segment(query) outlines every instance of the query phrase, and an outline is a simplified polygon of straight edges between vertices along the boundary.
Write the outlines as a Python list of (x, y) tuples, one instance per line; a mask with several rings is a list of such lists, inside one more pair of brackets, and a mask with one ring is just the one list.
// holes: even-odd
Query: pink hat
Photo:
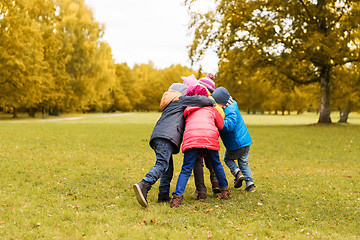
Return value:
[(208, 97), (208, 92), (204, 86), (197, 84), (199, 85), (190, 86), (187, 91), (186, 96), (199, 95), (205, 96)]
[(182, 78), (184, 84), (190, 87), (191, 86), (195, 85), (199, 83), (195, 76), (193, 74), (187, 77), (181, 77), (181, 80)]
[(210, 73), (207, 76), (198, 80), (200, 84), (204, 85), (210, 92), (211, 94), (215, 89), (214, 75)]

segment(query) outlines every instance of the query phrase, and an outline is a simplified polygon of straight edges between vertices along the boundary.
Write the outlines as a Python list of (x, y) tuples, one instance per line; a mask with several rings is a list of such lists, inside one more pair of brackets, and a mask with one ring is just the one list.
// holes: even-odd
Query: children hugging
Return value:
[[(197, 196), (196, 200), (206, 200), (207, 190), (204, 183), (203, 166), (204, 161), (210, 173), (210, 178), (213, 194), (220, 193), (219, 199), (230, 199), (230, 192), (225, 172), (219, 157), (220, 144), (219, 140), (220, 136), (226, 148), (224, 160), (234, 177), (234, 188), (240, 188), (244, 179), (246, 183), (244, 191), (255, 192), (255, 187), (248, 161), (250, 147), (252, 140), (239, 111), (236, 101), (232, 99), (228, 91), (222, 87), (215, 89), (214, 75), (208, 74), (207, 76), (198, 80), (193, 75), (182, 77), (183, 83), (173, 83), (164, 94), (160, 102), (162, 113), (153, 130), (149, 143), (156, 156), (156, 162), (141, 181), (133, 185), (137, 200), (141, 206), (148, 207), (147, 195), (153, 184), (160, 179), (158, 198), (158, 202), (170, 202), (170, 208), (180, 207), (189, 177), (193, 170)], [(170, 183), (173, 177), (174, 168), (172, 155), (179, 153), (182, 142), (181, 149), (184, 155), (182, 167), (177, 182), (175, 191), (170, 199)]]

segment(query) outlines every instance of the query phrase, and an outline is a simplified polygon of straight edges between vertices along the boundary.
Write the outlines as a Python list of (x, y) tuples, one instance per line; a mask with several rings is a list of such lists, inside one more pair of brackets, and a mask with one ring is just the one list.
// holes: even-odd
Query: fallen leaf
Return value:
[(209, 212), (213, 211), (213, 208), (211, 208), (206, 210), (205, 209), (205, 214), (209, 213)]

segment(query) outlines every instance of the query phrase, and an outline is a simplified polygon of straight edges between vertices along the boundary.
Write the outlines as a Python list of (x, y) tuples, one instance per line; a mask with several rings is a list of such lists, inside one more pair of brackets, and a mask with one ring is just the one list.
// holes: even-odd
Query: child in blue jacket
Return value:
[[(235, 178), (233, 187), (238, 188), (242, 186), (242, 181), (245, 180), (246, 184), (245, 191), (255, 192), (255, 186), (253, 182), (252, 174), (248, 162), (250, 147), (253, 141), (246, 126), (238, 108), (237, 102), (233, 100), (228, 91), (224, 87), (219, 87), (213, 92), (212, 96), (219, 105), (223, 108), (225, 113), (224, 126), (220, 133), (221, 138), (226, 148), (224, 159), (224, 161)], [(237, 159), (238, 165), (236, 164), (235, 160)]]

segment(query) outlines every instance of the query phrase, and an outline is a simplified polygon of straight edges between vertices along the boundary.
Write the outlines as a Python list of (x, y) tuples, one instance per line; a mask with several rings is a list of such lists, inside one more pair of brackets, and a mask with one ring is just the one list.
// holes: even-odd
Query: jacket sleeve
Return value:
[(222, 130), (224, 132), (230, 132), (234, 130), (237, 123), (237, 116), (236, 111), (228, 111), (226, 115), (224, 121), (224, 126)]
[(224, 120), (222, 116), (219, 112), (219, 111), (214, 108), (215, 118), (215, 123), (216, 127), (220, 130), (222, 130), (224, 126)]
[(213, 106), (215, 105), (215, 101), (207, 97), (198, 95), (195, 95), (191, 96), (184, 96), (180, 97), (180, 99), (185, 106), (202, 107), (209, 106)]

